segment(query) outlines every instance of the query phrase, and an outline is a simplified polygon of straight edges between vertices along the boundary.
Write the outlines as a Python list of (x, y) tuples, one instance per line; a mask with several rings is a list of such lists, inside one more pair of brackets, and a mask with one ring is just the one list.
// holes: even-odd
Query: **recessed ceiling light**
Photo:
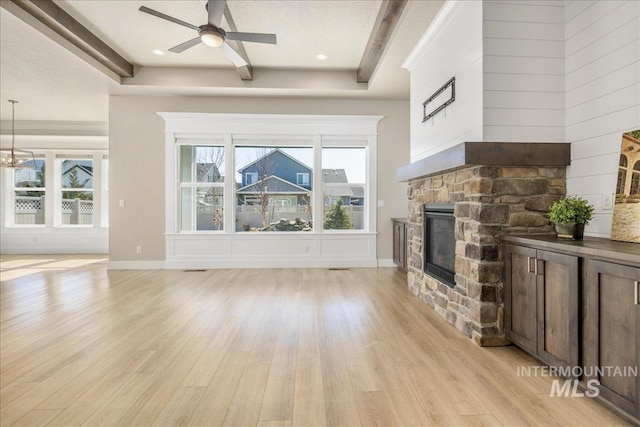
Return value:
[(152, 53), (159, 56), (163, 56), (167, 54), (163, 51), (159, 49), (155, 49), (151, 51), (153, 52)]
[(327, 55), (323, 54), (318, 54), (317, 56), (316, 54), (316, 59), (321, 60), (326, 60), (328, 58)]

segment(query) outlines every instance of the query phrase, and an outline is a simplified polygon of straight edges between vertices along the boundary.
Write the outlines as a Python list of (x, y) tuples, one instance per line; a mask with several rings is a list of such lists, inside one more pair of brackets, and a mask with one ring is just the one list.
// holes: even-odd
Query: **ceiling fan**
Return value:
[(226, 4), (226, 0), (208, 0), (206, 6), (208, 14), (208, 21), (206, 24), (199, 26), (194, 25), (144, 6), (139, 7), (139, 11), (153, 15), (160, 18), (186, 27), (194, 30), (198, 32), (198, 37), (194, 38), (169, 49), (169, 51), (176, 53), (180, 53), (202, 42), (208, 46), (221, 48), (228, 59), (237, 67), (242, 67), (248, 65), (247, 61), (232, 47), (225, 40), (229, 40), (272, 44), (276, 44), (276, 34), (236, 32), (227, 32), (220, 27)]

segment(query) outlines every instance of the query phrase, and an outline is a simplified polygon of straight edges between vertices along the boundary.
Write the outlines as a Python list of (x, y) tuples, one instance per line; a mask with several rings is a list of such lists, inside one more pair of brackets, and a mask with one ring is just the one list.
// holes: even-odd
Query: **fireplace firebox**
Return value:
[(424, 204), (424, 272), (429, 275), (437, 279), (446, 285), (453, 288), (455, 285), (454, 277), (455, 273), (455, 248), (456, 244), (455, 235), (455, 227), (454, 206), (449, 204)]

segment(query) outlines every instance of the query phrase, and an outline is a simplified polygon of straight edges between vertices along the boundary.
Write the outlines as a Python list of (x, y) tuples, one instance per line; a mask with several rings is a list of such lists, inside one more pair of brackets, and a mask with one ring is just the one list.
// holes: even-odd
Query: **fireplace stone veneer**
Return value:
[[(422, 299), (463, 333), (482, 346), (498, 346), (507, 344), (503, 326), (503, 266), (500, 239), (501, 233), (553, 233), (546, 214), (552, 202), (566, 195), (565, 166), (554, 165), (549, 167), (533, 166), (524, 167), (510, 166), (462, 166), (456, 169), (427, 175), (409, 180), (408, 191), (409, 206), (407, 239), (408, 286), (412, 293)], [(434, 203), (453, 204), (455, 220), (455, 287), (450, 287), (424, 273), (423, 223), (424, 205)]]

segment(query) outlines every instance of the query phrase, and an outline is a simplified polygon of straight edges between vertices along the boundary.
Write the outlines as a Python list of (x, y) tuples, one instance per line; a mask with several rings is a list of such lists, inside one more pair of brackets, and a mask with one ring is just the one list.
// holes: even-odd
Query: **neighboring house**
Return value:
[(237, 190), (239, 205), (247, 204), (248, 205), (256, 205), (261, 204), (261, 198), (263, 194), (269, 197), (269, 204), (273, 204), (283, 206), (292, 206), (309, 204), (309, 197), (310, 189), (305, 188), (291, 183), (275, 175), (271, 175), (263, 179)]
[[(344, 186), (334, 187), (329, 185), (324, 187), (324, 201), (325, 205), (331, 205), (341, 200), (343, 205), (363, 206), (364, 201), (364, 187), (342, 187)], [(343, 184), (349, 182), (344, 169), (323, 169), (322, 181), (326, 184)]]
[(213, 163), (197, 163), (197, 177), (196, 182), (220, 182), (221, 175), (219, 169), (217, 165)]
[[(309, 194), (312, 189), (313, 174), (311, 168), (285, 153), (279, 149), (275, 149), (239, 170), (241, 177), (240, 188), (236, 191), (239, 205), (248, 204), (260, 204), (261, 195), (268, 195), (270, 204), (285, 206), (304, 205), (309, 203)], [(363, 205), (364, 191), (362, 187), (328, 186), (324, 188), (325, 204), (332, 204), (341, 199), (343, 205)], [(348, 180), (344, 169), (322, 169), (322, 183), (333, 184), (347, 184)]]
[(87, 188), (93, 188), (93, 168), (91, 160), (66, 160), (62, 162), (62, 181), (61, 181), (63, 188), (73, 188), (72, 181), (73, 172), (75, 171), (76, 175), (76, 182), (80, 184), (80, 187)]
[(25, 162), (25, 166), (30, 167), (23, 169), (16, 169), (14, 181), (16, 187), (39, 187), (44, 186), (45, 170), (45, 162), (41, 159), (35, 159), (35, 164), (33, 160), (29, 160)]
[(261, 204), (261, 198), (265, 195), (269, 197), (269, 204), (288, 206), (309, 204), (309, 194), (312, 188), (313, 175), (311, 168), (277, 148), (245, 166), (238, 171), (241, 176), (240, 188), (236, 191), (239, 205), (248, 204)]

